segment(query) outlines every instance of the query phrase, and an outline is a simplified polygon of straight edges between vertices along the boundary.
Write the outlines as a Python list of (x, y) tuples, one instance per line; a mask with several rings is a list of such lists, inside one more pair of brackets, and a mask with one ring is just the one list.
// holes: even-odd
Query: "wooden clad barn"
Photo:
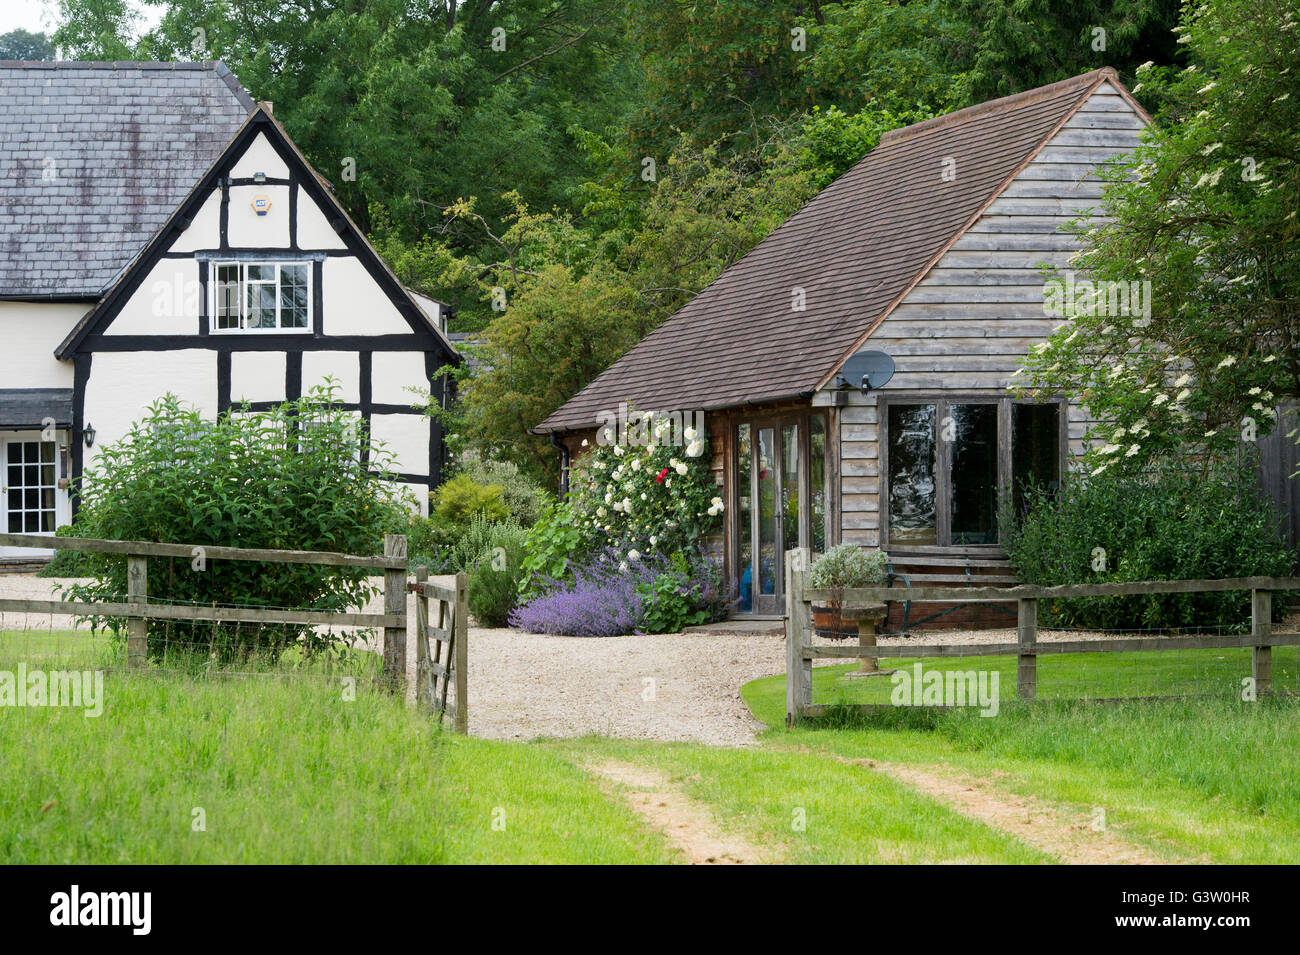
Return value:
[[(1018, 401), (1007, 392), (1027, 353), (1063, 320), (1045, 310), (1044, 264), (1066, 270), (1080, 245), (1062, 226), (1100, 201), (1099, 165), (1134, 148), (1150, 118), (1108, 68), (889, 132), (874, 150), (539, 426), (575, 452), (594, 424), (626, 402), (638, 412), (703, 409), (727, 514), (719, 549), (740, 591), (742, 613), (778, 615), (783, 607), (783, 555), (787, 548), (852, 542), (885, 548), (896, 568), (915, 573), (1009, 581), (997, 529), (997, 499), (1025, 478), (1059, 483), (1088, 426), (1087, 410), (1058, 401)], [(894, 361), (895, 373), (881, 388), (860, 389), (863, 352), (882, 352)], [(975, 608), (952, 609), (942, 623), (975, 622)]]

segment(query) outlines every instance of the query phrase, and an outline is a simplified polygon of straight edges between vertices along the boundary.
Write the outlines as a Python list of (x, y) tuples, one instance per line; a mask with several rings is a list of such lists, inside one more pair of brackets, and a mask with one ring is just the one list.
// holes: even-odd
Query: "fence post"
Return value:
[(809, 561), (809, 550), (805, 548), (793, 548), (786, 552), (785, 573), (787, 668), (787, 727), (795, 725), (802, 718), (802, 707), (812, 703), (811, 661), (804, 659), (803, 654), (811, 624), (810, 605), (804, 597)]
[(468, 703), (467, 678), (468, 656), (467, 640), (468, 622), (467, 599), (467, 573), (461, 569), (456, 577), (455, 637), (454, 641), (455, 653), (454, 669), (455, 673), (456, 698), (454, 720), (455, 731), (462, 735), (468, 735)]
[[(406, 628), (404, 620), (401, 626), (384, 626), (384, 677), (393, 689), (400, 691), (404, 685), (406, 668)], [(409, 568), (404, 565), (398, 569), (386, 568), (384, 578), (384, 614), (405, 616), (406, 610), (405, 586)], [(407, 555), (407, 540), (404, 535), (390, 534), (385, 536), (384, 556), (405, 559)]]
[(417, 587), (416, 594), (416, 642), (417, 656), (416, 675), (416, 705), (427, 703), (431, 709), (434, 705), (433, 688), (428, 682), (430, 676), (427, 632), (429, 599), (424, 589), (428, 579), (428, 569), (426, 565), (420, 565), (416, 572)]
[[(128, 617), (127, 666), (138, 667), (147, 665), (148, 621), (145, 617)], [(127, 566), (128, 572), (128, 602), (134, 604), (147, 604), (147, 557), (128, 554)]]
[(1020, 652), (1018, 656), (1017, 683), (1019, 698), (1026, 700), (1035, 699), (1037, 678), (1036, 669), (1037, 654), (1033, 651), (1037, 641), (1037, 606), (1038, 602), (1036, 598), (1019, 598), (1017, 609), (1017, 629)]
[(1272, 633), (1272, 592), (1268, 590), (1257, 590), (1252, 590), (1252, 635), (1257, 642), (1252, 649), (1252, 676), (1257, 699), (1271, 690), (1272, 671), (1271, 648), (1270, 642)]

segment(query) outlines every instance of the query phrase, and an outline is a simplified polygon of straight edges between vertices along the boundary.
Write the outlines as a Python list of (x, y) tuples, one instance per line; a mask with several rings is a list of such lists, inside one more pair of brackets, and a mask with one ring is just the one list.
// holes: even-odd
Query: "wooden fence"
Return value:
[[(428, 707), (440, 716), (451, 714), (455, 731), (463, 735), (468, 733), (467, 672), (468, 668), (467, 635), (467, 576), (464, 570), (457, 572), (454, 587), (429, 581), (427, 568), (422, 566), (417, 569), (417, 580), (412, 589), (416, 594), (416, 617), (417, 663), (416, 694), (417, 702)], [(437, 626), (431, 624), (430, 601), (437, 607)], [(455, 686), (454, 703), (448, 703), (448, 691), (453, 681)]]
[[(1257, 695), (1272, 690), (1272, 646), (1300, 646), (1300, 633), (1274, 633), (1272, 627), (1272, 594), (1277, 591), (1300, 590), (1300, 577), (1274, 578), (1259, 577), (1206, 580), (1182, 580), (1053, 586), (969, 587), (919, 587), (906, 590), (906, 599), (916, 602), (1017, 602), (1017, 639), (1016, 643), (939, 645), (841, 646), (811, 645), (811, 603), (842, 599), (844, 603), (897, 601), (901, 596), (897, 588), (876, 587), (845, 590), (839, 593), (811, 588), (808, 583), (808, 551), (802, 548), (786, 552), (787, 725), (826, 713), (827, 705), (812, 703), (812, 660), (830, 658), (921, 658), (1014, 655), (1018, 658), (1017, 688), (1020, 699), (1031, 700), (1037, 696), (1037, 656), (1046, 654), (1131, 652), (1198, 649), (1251, 648), (1252, 672)], [(1240, 635), (1119, 637), (1110, 639), (1038, 642), (1038, 601), (1045, 599), (1169, 593), (1199, 593), (1241, 590), (1252, 593), (1252, 625), (1250, 633)], [(888, 704), (855, 704), (848, 708), (866, 711), (886, 708)]]
[[(405, 680), (407, 543), (403, 535), (386, 535), (383, 556), (359, 556), (328, 552), (236, 548), (221, 546), (0, 534), (0, 546), (104, 553), (126, 555), (128, 571), (128, 590), (126, 602), (85, 602), (52, 600), (0, 599), (0, 612), (126, 617), (128, 628), (127, 657), (129, 666), (142, 666), (147, 659), (149, 620), (359, 627), (382, 629), (385, 681), (399, 690)], [(356, 613), (300, 609), (274, 609), (149, 604), (147, 561), (149, 557), (179, 558), (193, 562), (218, 560), (336, 566), (384, 572), (384, 613)]]

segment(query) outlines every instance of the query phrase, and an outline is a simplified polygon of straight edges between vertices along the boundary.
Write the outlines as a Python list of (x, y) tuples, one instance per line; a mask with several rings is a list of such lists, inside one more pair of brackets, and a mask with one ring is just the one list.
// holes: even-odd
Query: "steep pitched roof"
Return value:
[(400, 281), (335, 197), (327, 182), (312, 166), (264, 104), (256, 104), (226, 144), (218, 150), (208, 166), (139, 251), (131, 257), (104, 296), (79, 321), (55, 350), (55, 357), (66, 360), (81, 351), (92, 351), (93, 339), (109, 325), (152, 268), (180, 234), (189, 227), (205, 199), (235, 164), (255, 136), (262, 134), (291, 171), (309, 201), (313, 201), (343, 241), (417, 335), (430, 339), (449, 363), (459, 365), (462, 360), (439, 325)]
[(155, 233), (237, 131), (255, 104), (223, 63), (73, 62), (0, 61), (0, 241), (0, 295), (96, 299)]
[[(886, 133), (877, 147), (535, 429), (540, 433), (594, 426), (598, 414), (625, 401), (642, 410), (712, 409), (809, 396), (939, 258), (1099, 85), (1108, 80), (1122, 90), (1114, 70), (1106, 68)], [(946, 183), (940, 176), (948, 159), (956, 161), (956, 180)], [(792, 297), (795, 289), (804, 289), (805, 311), (792, 311)]]

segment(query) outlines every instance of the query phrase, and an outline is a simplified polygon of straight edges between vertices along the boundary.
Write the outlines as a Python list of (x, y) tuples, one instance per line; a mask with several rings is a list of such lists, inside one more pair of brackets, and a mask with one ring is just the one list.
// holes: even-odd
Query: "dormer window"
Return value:
[(213, 273), (211, 311), (213, 332), (254, 332), (305, 331), (309, 329), (311, 307), (310, 264), (301, 262), (212, 262)]

